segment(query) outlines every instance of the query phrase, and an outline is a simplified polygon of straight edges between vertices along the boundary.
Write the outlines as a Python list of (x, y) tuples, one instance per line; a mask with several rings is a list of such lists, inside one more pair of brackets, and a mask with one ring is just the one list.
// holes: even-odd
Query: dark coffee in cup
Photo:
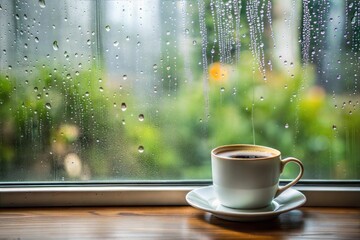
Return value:
[(224, 152), (218, 153), (219, 156), (236, 159), (257, 159), (268, 158), (273, 156), (274, 155), (268, 152), (258, 151), (228, 151)]

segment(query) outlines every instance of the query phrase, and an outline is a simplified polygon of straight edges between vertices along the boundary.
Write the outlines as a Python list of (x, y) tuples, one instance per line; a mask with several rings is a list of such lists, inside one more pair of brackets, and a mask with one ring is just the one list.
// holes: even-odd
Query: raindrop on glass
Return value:
[(50, 110), (52, 107), (50, 103), (46, 103), (45, 106), (46, 108)]
[(112, 44), (116, 47), (120, 44), (118, 43), (120, 42), (116, 41)]
[(105, 28), (105, 30), (109, 32), (111, 29), (109, 25), (106, 25)]
[(138, 148), (138, 152), (141, 153), (145, 152), (144, 151), (144, 147), (143, 146), (139, 146)]
[(289, 128), (289, 124), (287, 122), (285, 125), (286, 130), (287, 129)]
[(154, 64), (153, 67), (154, 72), (157, 72), (158, 67), (157, 64)]
[(335, 125), (333, 125), (332, 128), (333, 130), (337, 130), (337, 126)]
[(141, 121), (144, 121), (144, 115), (143, 114), (139, 114), (138, 118), (140, 122)]
[(41, 8), (45, 8), (46, 7), (45, 0), (39, 0), (39, 5)]
[(121, 105), (121, 109), (122, 111), (126, 111), (127, 107), (126, 103), (123, 102)]
[(59, 49), (57, 41), (54, 41), (52, 46), (54, 47), (52, 48), (56, 51)]
[(123, 80), (127, 80), (127, 75), (123, 75)]
[(104, 91), (103, 87), (99, 87), (99, 91), (102, 92)]

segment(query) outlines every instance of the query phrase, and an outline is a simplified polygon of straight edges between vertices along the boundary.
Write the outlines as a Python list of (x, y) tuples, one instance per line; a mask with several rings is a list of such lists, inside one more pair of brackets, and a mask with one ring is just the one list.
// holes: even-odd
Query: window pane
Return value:
[[(270, 146), (281, 150), (283, 156), (295, 156), (303, 161), (306, 169), (304, 179), (360, 179), (360, 119), (358, 81), (360, 72), (359, 55), (360, 33), (360, 2), (355, 0), (341, 1), (250, 0), (246, 1), (206, 0), (100, 0), (22, 1), (2, 0), (0, 7), (0, 181), (159, 180), (211, 179), (210, 150), (216, 146), (233, 143), (253, 143)], [(291, 179), (297, 172), (297, 168), (289, 167), (282, 177)]]

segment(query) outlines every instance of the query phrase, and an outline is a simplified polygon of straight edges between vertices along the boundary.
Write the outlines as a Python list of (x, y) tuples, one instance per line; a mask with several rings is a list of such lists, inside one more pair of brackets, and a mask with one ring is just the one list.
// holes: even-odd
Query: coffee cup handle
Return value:
[(276, 198), (278, 196), (287, 189), (291, 187), (297, 183), (303, 175), (304, 169), (303, 165), (301, 161), (297, 159), (292, 157), (289, 157), (282, 160), (281, 159), (280, 173), (282, 173), (284, 168), (287, 163), (292, 162), (296, 163), (299, 166), (300, 170), (300, 171), (297, 177), (292, 181), (286, 185), (282, 187), (279, 186), (277, 191), (275, 195)]

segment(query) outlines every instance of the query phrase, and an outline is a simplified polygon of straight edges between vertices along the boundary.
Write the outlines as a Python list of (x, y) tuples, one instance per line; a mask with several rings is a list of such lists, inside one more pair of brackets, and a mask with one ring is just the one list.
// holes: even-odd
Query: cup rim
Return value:
[[(211, 156), (226, 160), (247, 161), (252, 161), (267, 160), (279, 157), (281, 156), (281, 152), (278, 150), (270, 147), (252, 144), (228, 144), (230, 145), (225, 145), (219, 146), (215, 148), (211, 151)], [(253, 150), (261, 152), (270, 152), (274, 154), (274, 155), (268, 157), (254, 158), (236, 158), (225, 156), (220, 156), (217, 154), (231, 150), (238, 150), (240, 149), (244, 149)]]

